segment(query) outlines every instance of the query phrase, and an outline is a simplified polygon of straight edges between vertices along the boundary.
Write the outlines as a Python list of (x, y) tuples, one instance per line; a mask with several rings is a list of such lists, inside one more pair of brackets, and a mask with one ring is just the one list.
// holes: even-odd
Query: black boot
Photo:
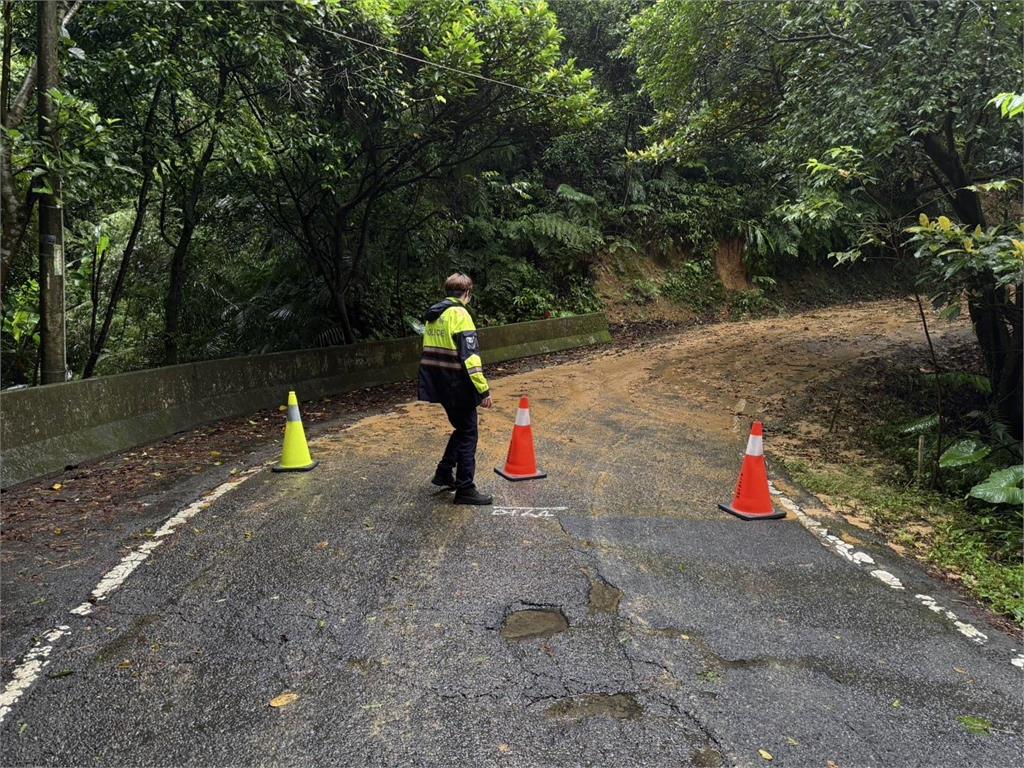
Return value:
[(476, 487), (472, 487), (456, 489), (454, 500), (454, 504), (475, 505), (489, 505), (493, 503), (493, 496), (482, 494)]
[(445, 473), (442, 469), (437, 469), (431, 481), (433, 485), (454, 490), (456, 487), (453, 470), (449, 470)]

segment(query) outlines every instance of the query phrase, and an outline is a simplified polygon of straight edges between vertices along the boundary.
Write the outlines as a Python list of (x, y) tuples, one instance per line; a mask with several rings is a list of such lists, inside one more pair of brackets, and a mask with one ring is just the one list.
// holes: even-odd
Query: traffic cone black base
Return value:
[(786, 517), (785, 512), (781, 511), (768, 514), (748, 514), (734, 509), (731, 505), (725, 504), (719, 504), (718, 507), (722, 510), (734, 515), (741, 519), (746, 520), (771, 519), (778, 519)]
[(272, 472), (302, 472), (309, 471), (316, 467), (320, 463), (317, 459), (307, 465), (298, 467), (286, 467), (279, 465), (272, 466)]
[(541, 479), (547, 477), (547, 473), (539, 471), (533, 474), (523, 475), (514, 475), (507, 472), (500, 468), (495, 468), (495, 472), (504, 478), (510, 481), (520, 481), (534, 479)]

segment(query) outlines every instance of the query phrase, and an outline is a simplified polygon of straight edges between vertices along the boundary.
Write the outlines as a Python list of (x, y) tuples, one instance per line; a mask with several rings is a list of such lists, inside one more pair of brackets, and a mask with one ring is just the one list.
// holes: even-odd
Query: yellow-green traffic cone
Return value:
[(288, 395), (287, 416), (281, 461), (271, 469), (276, 472), (295, 471), (307, 471), (316, 467), (319, 462), (312, 460), (306, 440), (299, 410), (297, 397), (295, 391), (290, 391)]

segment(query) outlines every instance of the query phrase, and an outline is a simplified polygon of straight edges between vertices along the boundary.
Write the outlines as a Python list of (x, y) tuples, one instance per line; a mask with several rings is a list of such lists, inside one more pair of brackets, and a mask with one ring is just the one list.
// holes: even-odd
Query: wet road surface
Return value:
[[(495, 386), (496, 409), (482, 414), (478, 482), (495, 493), (496, 508), (456, 507), (427, 483), (445, 439), (446, 422), (440, 408), (410, 404), (391, 414), (371, 417), (313, 444), (320, 467), (306, 474), (255, 473), (183, 524), (88, 616), (67, 616), (68, 634), (53, 644), (48, 665), (0, 725), (3, 765), (167, 765), (680, 766), (757, 765), (834, 766), (1008, 766), (1021, 764), (1021, 670), (1009, 664), (1017, 647), (960, 598), (890, 551), (868, 543), (861, 549), (896, 568), (904, 588), (897, 591), (829, 548), (791, 514), (776, 522), (743, 522), (716, 510), (732, 494), (749, 421), (679, 391), (692, 354), (672, 341), (640, 353), (617, 354), (504, 379)], [(539, 462), (549, 479), (510, 484), (490, 472), (503, 458), (520, 394), (530, 395)], [(985, 632), (987, 641), (978, 644), (914, 596), (924, 592)], [(969, 732), (961, 717), (983, 718), (993, 726), (988, 736)], [(286, 691), (299, 697), (280, 709), (268, 703)]]

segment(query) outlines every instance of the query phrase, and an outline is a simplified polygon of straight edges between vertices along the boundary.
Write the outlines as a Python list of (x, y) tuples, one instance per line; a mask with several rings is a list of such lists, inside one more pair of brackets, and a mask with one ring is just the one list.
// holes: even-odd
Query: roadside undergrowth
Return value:
[[(935, 442), (928, 440), (922, 465), (918, 464), (917, 435), (906, 433), (905, 424), (930, 412), (934, 394), (921, 384), (922, 372), (918, 360), (872, 360), (834, 382), (824, 384), (785, 414), (779, 440), (772, 443), (778, 458), (792, 478), (853, 525), (881, 536), (896, 553), (920, 560), (979, 599), (1006, 622), (1007, 628), (1019, 632), (1024, 625), (1024, 514), (1018, 509), (992, 506), (967, 497), (970, 482), (956, 472), (934, 467)], [(948, 446), (966, 425), (961, 414), (971, 414), (979, 405), (975, 394), (966, 389), (951, 388), (945, 392), (948, 423), (944, 446)], [(961, 370), (973, 364), (971, 348), (950, 349), (943, 363)], [(838, 402), (836, 388), (842, 387), (842, 400)]]
[(898, 554), (911, 556), (939, 569), (947, 579), (960, 583), (997, 613), (1012, 619), (1020, 626), (1024, 625), (1024, 567), (1018, 554), (1005, 545), (1007, 530), (1020, 531), (1023, 520), (1019, 514), (1014, 522), (970, 513), (963, 502), (926, 489), (896, 485), (876, 475), (877, 469), (858, 464), (841, 467), (833, 465), (814, 465), (798, 460), (784, 460), (784, 466), (793, 479), (856, 526), (869, 528), (882, 536)]

